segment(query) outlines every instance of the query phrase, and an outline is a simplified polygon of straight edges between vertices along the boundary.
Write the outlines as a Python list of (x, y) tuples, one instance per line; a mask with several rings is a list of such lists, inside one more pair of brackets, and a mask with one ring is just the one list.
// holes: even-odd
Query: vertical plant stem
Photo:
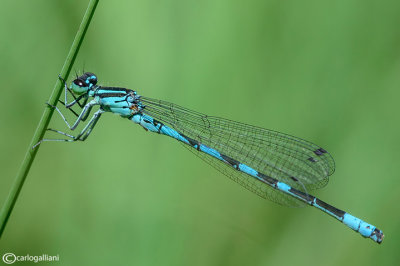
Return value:
[[(9, 194), (0, 213), (0, 239), (10, 216), (29, 171), (40, 145), (34, 149), (32, 149), (33, 145), (39, 142), (43, 137), (53, 114), (54, 109), (46, 106), (29, 147), (22, 164), (10, 190)], [(90, 0), (88, 7), (76, 35), (60, 74), (65, 79), (67, 79), (71, 70), (81, 45), (94, 13), (99, 0)], [(52, 105), (56, 105), (63, 89), (63, 83), (58, 79), (48, 101)]]

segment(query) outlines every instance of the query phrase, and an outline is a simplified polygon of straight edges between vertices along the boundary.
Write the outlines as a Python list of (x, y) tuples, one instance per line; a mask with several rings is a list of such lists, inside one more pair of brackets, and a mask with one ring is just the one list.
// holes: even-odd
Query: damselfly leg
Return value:
[(43, 139), (33, 146), (32, 149), (33, 149), (39, 145), (43, 142), (52, 141), (64, 142), (85, 141), (92, 131), (101, 116), (101, 114), (105, 112), (106, 111), (101, 110), (97, 110), (87, 124), (77, 136), (74, 136), (70, 134), (57, 130), (49, 128), (46, 130), (51, 131), (63, 135), (69, 138), (70, 139)]
[(64, 121), (68, 127), (69, 129), (74, 130), (78, 125), (81, 121), (85, 121), (89, 115), (94, 105), (97, 105), (96, 101), (92, 100), (84, 106), (81, 112), (78, 116), (76, 120), (72, 126), (69, 123), (63, 114), (57, 106), (52, 105), (48, 103), (46, 103), (49, 107), (53, 108), (57, 111)]
[[(88, 89), (82, 92), (83, 94), (78, 97), (75, 96), (73, 92), (66, 84), (65, 80), (59, 75), (59, 79), (64, 83), (65, 93), (65, 102), (59, 101), (60, 102), (77, 117), (75, 121), (71, 126), (67, 120), (65, 116), (58, 107), (50, 104), (46, 103), (50, 108), (54, 108), (58, 113), (66, 124), (70, 130), (75, 130), (81, 121), (86, 121), (89, 116), (94, 105), (99, 104), (93, 100), (87, 103), (88, 99), (88, 94), (89, 88), (97, 82), (97, 78), (89, 77), (85, 83)], [(43, 139), (32, 147), (32, 149), (38, 146), (44, 141), (66, 141), (70, 142), (79, 140), (84, 141), (88, 137), (101, 115), (105, 111), (98, 110), (78, 135), (76, 136), (57, 130), (49, 128), (48, 131), (52, 131), (64, 135), (70, 139)], [(81, 108), (80, 114), (76, 113), (71, 107), (76, 104)], [(72, 102), (68, 103), (68, 91), (74, 99)], [(83, 103), (79, 103), (81, 99), (84, 99)], [(82, 82), (81, 80), (78, 82)]]

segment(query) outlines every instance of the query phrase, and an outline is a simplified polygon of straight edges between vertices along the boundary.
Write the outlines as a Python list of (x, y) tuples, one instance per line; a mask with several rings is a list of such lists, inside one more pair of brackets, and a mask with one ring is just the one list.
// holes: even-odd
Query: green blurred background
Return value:
[[(336, 161), (337, 169), (328, 186), (315, 193), (320, 198), (373, 224), (384, 231), (386, 238), (381, 246), (363, 238), (333, 219), (312, 208), (295, 209), (283, 207), (257, 197), (222, 175), (170, 139), (146, 132), (137, 125), (110, 114), (104, 116), (86, 143), (45, 143), (40, 149), (0, 242), (0, 253), (11, 252), (20, 255), (60, 254), (60, 265), (399, 265), (400, 253), (399, 201), (400, 197), (399, 159), (400, 33), (400, 1), (345, 0), (335, 1), (257, 1), (207, 0), (127, 1), (101, 1), (74, 66), (75, 71), (87, 70), (97, 73), (101, 84), (127, 87), (138, 90), (140, 94), (173, 102), (198, 111), (281, 131), (315, 142), (331, 152)], [(62, 66), (87, 5), (87, 1), (58, 1), (46, 0), (24, 1), (2, 0), (0, 12), (1, 147), (0, 204), (4, 202)], [(56, 113), (50, 125), (62, 129), (66, 128)]]

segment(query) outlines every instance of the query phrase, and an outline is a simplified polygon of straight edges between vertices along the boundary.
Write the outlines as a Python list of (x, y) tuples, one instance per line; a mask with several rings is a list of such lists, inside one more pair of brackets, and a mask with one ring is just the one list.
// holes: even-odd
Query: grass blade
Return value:
[[(0, 237), (1, 237), (23, 185), (40, 145), (34, 149), (31, 147), (42, 139), (48, 126), (54, 111), (54, 108), (49, 108), (46, 104), (46, 106), (29, 147), (22, 164), (13, 183), (8, 196), (0, 213)], [(69, 75), (79, 50), (94, 13), (99, 0), (90, 0), (89, 4), (71, 47), (60, 74), (65, 79), (67, 79)], [(53, 89), (48, 102), (53, 105), (56, 105), (63, 88), (63, 84), (58, 79)]]

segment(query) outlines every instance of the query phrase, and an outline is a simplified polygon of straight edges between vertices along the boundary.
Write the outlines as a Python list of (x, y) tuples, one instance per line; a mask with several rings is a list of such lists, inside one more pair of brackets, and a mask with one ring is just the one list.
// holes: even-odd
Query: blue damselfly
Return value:
[[(117, 87), (105, 87), (97, 85), (97, 77), (92, 73), (87, 72), (75, 79), (69, 89), (64, 80), (65, 98), (64, 104), (66, 108), (72, 111), (71, 107), (76, 104), (83, 109), (79, 114), (74, 112), (77, 117), (76, 121), (70, 125), (58, 107), (53, 106), (71, 130), (76, 129), (79, 123), (86, 120), (94, 106), (100, 107), (94, 114), (78, 135), (75, 136), (58, 130), (48, 129), (68, 137), (64, 139), (42, 139), (35, 147), (44, 141), (84, 141), (90, 134), (103, 113), (112, 112), (130, 120), (142, 126), (145, 130), (168, 136), (176, 139), (202, 159), (230, 178), (251, 191), (264, 198), (269, 199), (282, 205), (299, 207), (310, 205), (332, 216), (363, 236), (371, 239), (378, 243), (382, 242), (384, 236), (382, 231), (358, 218), (334, 207), (309, 194), (309, 191), (320, 188), (326, 185), (335, 168), (334, 160), (326, 150), (312, 143), (296, 137), (270, 130), (196, 112), (169, 102), (154, 99), (138, 95), (134, 90)], [(75, 99), (68, 104), (67, 98), (68, 93)]]

